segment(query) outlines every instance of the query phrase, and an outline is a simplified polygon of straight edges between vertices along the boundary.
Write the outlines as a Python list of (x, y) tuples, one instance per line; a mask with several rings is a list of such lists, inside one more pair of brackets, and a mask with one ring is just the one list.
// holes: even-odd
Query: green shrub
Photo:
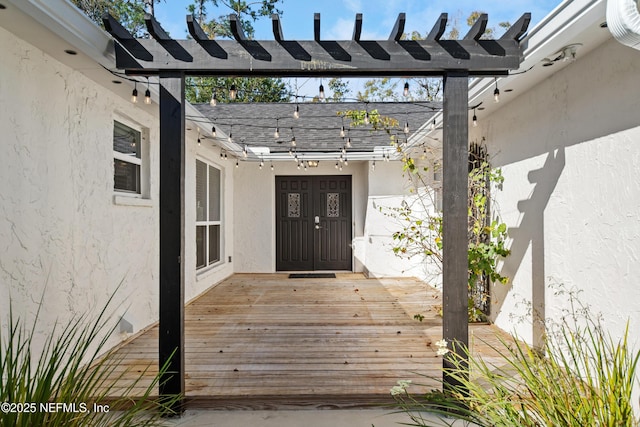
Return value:
[(637, 426), (640, 422), (633, 413), (632, 394), (634, 386), (638, 384), (637, 370), (640, 353), (629, 348), (627, 327), (622, 338), (616, 341), (606, 332), (599, 317), (595, 316), (571, 295), (571, 309), (561, 321), (547, 325), (547, 335), (543, 350), (539, 351), (517, 340), (510, 342), (503, 340), (494, 348), (500, 355), (500, 366), (489, 365), (479, 358), (469, 355), (469, 371), (465, 367), (465, 361), (450, 352), (446, 356), (454, 366), (448, 373), (458, 385), (442, 387), (446, 392), (436, 391), (420, 396), (414, 396), (396, 386), (392, 393), (401, 406), (410, 416), (416, 426), (433, 425), (422, 416), (425, 412), (444, 416), (440, 425), (451, 425), (453, 420), (462, 420), (480, 426), (517, 426), (532, 427)]
[(30, 328), (10, 308), (6, 329), (0, 329), (0, 402), (3, 406), (0, 415), (0, 426), (149, 426), (160, 425), (160, 416), (169, 412), (176, 399), (161, 402), (150, 397), (158, 385), (158, 380), (164, 369), (146, 389), (141, 397), (128, 397), (143, 378), (144, 372), (136, 374), (134, 383), (121, 387), (118, 382), (128, 376), (126, 372), (115, 374), (120, 361), (109, 352), (105, 357), (107, 339), (115, 331), (115, 327), (106, 327), (110, 320), (106, 313), (113, 296), (98, 316), (92, 319), (87, 315), (79, 316), (69, 321), (66, 325), (54, 324), (49, 331), (40, 354), (36, 354), (35, 333), (39, 312)]

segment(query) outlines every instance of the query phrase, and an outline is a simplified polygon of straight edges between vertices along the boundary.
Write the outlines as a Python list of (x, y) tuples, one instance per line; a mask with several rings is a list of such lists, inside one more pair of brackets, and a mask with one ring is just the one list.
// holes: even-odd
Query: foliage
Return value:
[[(394, 244), (393, 251), (397, 256), (409, 258), (416, 256), (422, 257), (439, 272), (442, 272), (443, 225), (442, 212), (436, 209), (440, 183), (432, 179), (434, 172), (440, 173), (440, 165), (424, 166), (420, 160), (427, 160), (423, 152), (422, 159), (414, 158), (415, 151), (406, 149), (395, 134), (401, 131), (397, 120), (381, 115), (376, 111), (349, 110), (337, 114), (351, 119), (351, 126), (364, 126), (366, 114), (372, 130), (385, 130), (390, 136), (391, 144), (400, 156), (403, 164), (403, 176), (408, 180), (411, 197), (405, 199), (401, 206), (385, 208), (380, 207), (380, 211), (397, 221), (401, 229), (393, 234)], [(500, 170), (491, 168), (487, 161), (474, 161), (468, 180), (469, 192), (468, 226), (469, 246), (468, 254), (469, 320), (476, 322), (486, 320), (484, 314), (478, 309), (473, 292), (481, 279), (486, 278), (493, 282), (507, 283), (509, 279), (499, 273), (498, 264), (501, 259), (508, 256), (510, 252), (506, 247), (507, 235), (507, 226), (498, 219), (497, 215), (490, 221), (488, 208), (490, 201), (487, 188), (493, 184), (501, 186), (504, 180)]]
[(489, 364), (468, 354), (471, 377), (465, 360), (451, 352), (446, 355), (452, 366), (447, 372), (457, 385), (447, 384), (446, 392), (436, 391), (420, 396), (413, 396), (405, 390), (393, 389), (393, 395), (403, 410), (409, 414), (415, 426), (433, 425), (422, 416), (425, 412), (449, 418), (438, 425), (452, 425), (453, 420), (462, 420), (480, 426), (530, 427), (637, 426), (640, 421), (633, 413), (632, 396), (634, 385), (638, 385), (638, 364), (640, 353), (630, 347), (628, 325), (621, 339), (615, 340), (605, 331), (602, 320), (578, 301), (575, 293), (569, 293), (570, 307), (559, 322), (547, 322), (548, 332), (542, 353), (516, 339), (513, 343), (503, 340), (492, 348), (499, 353), (499, 362)]
[[(106, 350), (106, 340), (116, 329), (106, 327), (109, 319), (106, 313), (111, 300), (94, 320), (86, 315), (75, 317), (66, 324), (54, 324), (49, 331), (41, 351), (35, 341), (35, 329), (40, 327), (37, 314), (32, 326), (28, 327), (19, 317), (15, 317), (11, 305), (8, 317), (7, 332), (0, 328), (0, 402), (4, 402), (0, 426), (149, 426), (160, 425), (161, 414), (172, 414), (171, 408), (178, 398), (162, 401), (151, 399), (151, 393), (157, 388), (159, 377), (167, 371), (164, 367), (140, 397), (128, 397), (139, 385), (145, 372), (135, 374), (137, 379), (128, 386), (119, 385), (118, 381), (126, 375), (126, 371), (118, 374), (119, 360), (111, 354), (100, 357)], [(102, 412), (94, 410), (94, 404), (108, 405), (110, 411)], [(53, 404), (55, 410), (49, 411), (39, 405)], [(66, 409), (54, 405), (68, 405)], [(110, 395), (124, 396), (116, 398)]]
[(146, 31), (146, 27), (144, 19), (145, 9), (148, 1), (142, 0), (71, 0), (71, 2), (88, 16), (93, 21), (102, 27), (102, 15), (106, 12), (110, 13), (115, 18), (130, 32), (137, 37), (141, 37), (145, 35)]
[(348, 83), (344, 82), (341, 78), (332, 78), (328, 83), (328, 87), (332, 93), (330, 99), (336, 102), (341, 102), (345, 101), (346, 97), (350, 93), (350, 89)]
[[(289, 92), (288, 87), (284, 80), (280, 78), (258, 77), (254, 78), (222, 77), (188, 77), (185, 96), (188, 101), (194, 103), (200, 103), (209, 102), (214, 92), (218, 102), (229, 102), (229, 90), (233, 84), (237, 90), (236, 102), (284, 102), (289, 100)], [(214, 18), (209, 18), (208, 5), (217, 8), (225, 8), (239, 16), (244, 32), (248, 38), (253, 38), (254, 34), (253, 22), (261, 18), (269, 16), (273, 13), (283, 13), (275, 7), (281, 0), (265, 0), (248, 3), (242, 0), (196, 0), (186, 9), (196, 17), (201, 27), (211, 38), (222, 37), (232, 38), (229, 21), (229, 14), (222, 14)]]

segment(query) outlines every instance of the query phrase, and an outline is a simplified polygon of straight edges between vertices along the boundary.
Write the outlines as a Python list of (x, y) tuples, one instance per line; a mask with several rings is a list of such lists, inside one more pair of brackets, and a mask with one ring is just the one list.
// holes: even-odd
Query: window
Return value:
[(141, 167), (142, 163), (141, 154), (141, 132), (117, 121), (114, 121), (113, 136), (114, 166), (114, 190), (117, 191), (137, 194), (141, 194)]
[(197, 257), (196, 268), (200, 269), (218, 262), (221, 260), (221, 174), (220, 170), (200, 160), (196, 160), (196, 237)]

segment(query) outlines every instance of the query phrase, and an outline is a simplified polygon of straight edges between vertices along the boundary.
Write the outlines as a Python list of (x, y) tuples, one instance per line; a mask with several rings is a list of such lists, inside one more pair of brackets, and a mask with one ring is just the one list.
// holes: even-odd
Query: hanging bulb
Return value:
[(264, 161), (265, 160), (261, 159), (260, 166), (261, 169), (264, 165)]
[(228, 158), (226, 151), (224, 155), (224, 160), (226, 161)]
[(319, 87), (319, 98), (320, 100), (324, 100), (325, 99), (325, 95), (324, 88), (322, 84), (322, 82)]
[(344, 138), (345, 136), (345, 128), (343, 124), (340, 131), (340, 137)]
[(224, 159), (224, 154), (221, 150), (220, 154), (220, 158), (221, 160)]
[(236, 162), (235, 167), (238, 168), (239, 166), (239, 162), (237, 159)]
[(243, 155), (246, 159), (248, 156), (248, 150), (246, 144), (243, 149)]
[(368, 125), (370, 123), (369, 114), (367, 110), (365, 113), (364, 119), (364, 123)]
[(215, 90), (212, 92), (212, 96), (210, 100), (210, 106), (215, 107), (217, 104), (217, 95)]
[(215, 138), (216, 138), (217, 135), (215, 126), (213, 126), (212, 129), (212, 137)]
[(274, 171), (275, 169), (273, 163), (271, 163), (270, 167), (271, 171)]
[(232, 84), (229, 91), (229, 97), (231, 100), (235, 100), (237, 96), (237, 89), (235, 85), (233, 84)]
[(343, 162), (345, 166), (348, 166), (348, 160), (345, 156), (344, 161), (345, 162)]
[(408, 121), (406, 121), (403, 130), (404, 134), (408, 134), (409, 132), (409, 125)]
[(295, 147), (297, 145), (295, 136), (293, 136), (291, 140), (291, 146)]
[(343, 169), (342, 165), (339, 165), (339, 170), (342, 171)]
[(132, 92), (131, 98), (131, 102), (133, 103), (137, 103), (138, 92), (137, 89), (137, 82), (134, 82), (134, 88)]
[(431, 131), (435, 130), (436, 126), (436, 121), (434, 118), (432, 122), (430, 125), (430, 129)]
[(278, 125), (277, 125), (274, 132), (274, 138), (277, 139), (280, 137), (279, 129)]
[(347, 150), (346, 152), (346, 147), (342, 146), (344, 147), (342, 148), (341, 152), (343, 155), (346, 154)]
[(347, 149), (352, 147), (351, 139), (352, 138), (348, 137), (345, 145)]
[(197, 142), (198, 146), (201, 146), (201, 139), (199, 138), (198, 137)]
[(293, 151), (290, 147), (289, 152), (289, 156), (293, 157)]
[(409, 95), (409, 83), (407, 82), (405, 82), (403, 91), (403, 95), (404, 97), (408, 97)]
[(301, 168), (300, 162), (298, 162), (297, 165), (297, 169), (300, 170)]
[(500, 92), (498, 88), (497, 82), (497, 78), (495, 79), (495, 83), (494, 98), (494, 102), (497, 103), (500, 101)]
[(296, 104), (295, 109), (293, 115), (294, 118), (297, 119), (299, 118), (299, 106), (300, 105)]
[(475, 107), (474, 110), (474, 114), (472, 119), (472, 123), (473, 127), (477, 127), (478, 123), (477, 122), (477, 117), (475, 111)]
[(307, 167), (308, 162), (306, 163), (304, 163), (304, 170), (307, 171), (308, 170)]
[(374, 159), (371, 166), (372, 171), (375, 171), (376, 165), (375, 159)]
[(259, 169), (262, 170), (263, 166), (262, 161), (259, 165)]
[(229, 133), (228, 137), (228, 141), (229, 143), (233, 143), (232, 130), (232, 126), (231, 124)]
[(339, 162), (337, 161), (335, 165), (335, 169), (338, 169), (339, 167)]
[(151, 103), (151, 95), (149, 87), (149, 81), (147, 77), (147, 88), (145, 92), (145, 96), (144, 103), (148, 105), (152, 104)]

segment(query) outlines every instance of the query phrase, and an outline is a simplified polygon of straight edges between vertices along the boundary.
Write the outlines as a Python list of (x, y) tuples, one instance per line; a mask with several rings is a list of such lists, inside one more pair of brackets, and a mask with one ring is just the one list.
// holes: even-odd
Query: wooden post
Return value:
[[(160, 210), (159, 214), (160, 226), (160, 264), (159, 279), (160, 283), (159, 328), (159, 363), (161, 367), (168, 363), (167, 373), (160, 380), (159, 392), (161, 397), (169, 397), (184, 394), (184, 265), (182, 261), (184, 257), (184, 185), (185, 163), (185, 85), (184, 72), (160, 72), (160, 148)], [(182, 412), (182, 400), (176, 402), (173, 409)]]
[(467, 234), (468, 222), (468, 72), (456, 71), (445, 73), (444, 79), (443, 144), (443, 316), (443, 337), (450, 343), (449, 348), (452, 353), (443, 358), (443, 378), (445, 391), (460, 384), (449, 374), (452, 365), (451, 358), (462, 359), (464, 368), (467, 368), (468, 328), (468, 238)]

